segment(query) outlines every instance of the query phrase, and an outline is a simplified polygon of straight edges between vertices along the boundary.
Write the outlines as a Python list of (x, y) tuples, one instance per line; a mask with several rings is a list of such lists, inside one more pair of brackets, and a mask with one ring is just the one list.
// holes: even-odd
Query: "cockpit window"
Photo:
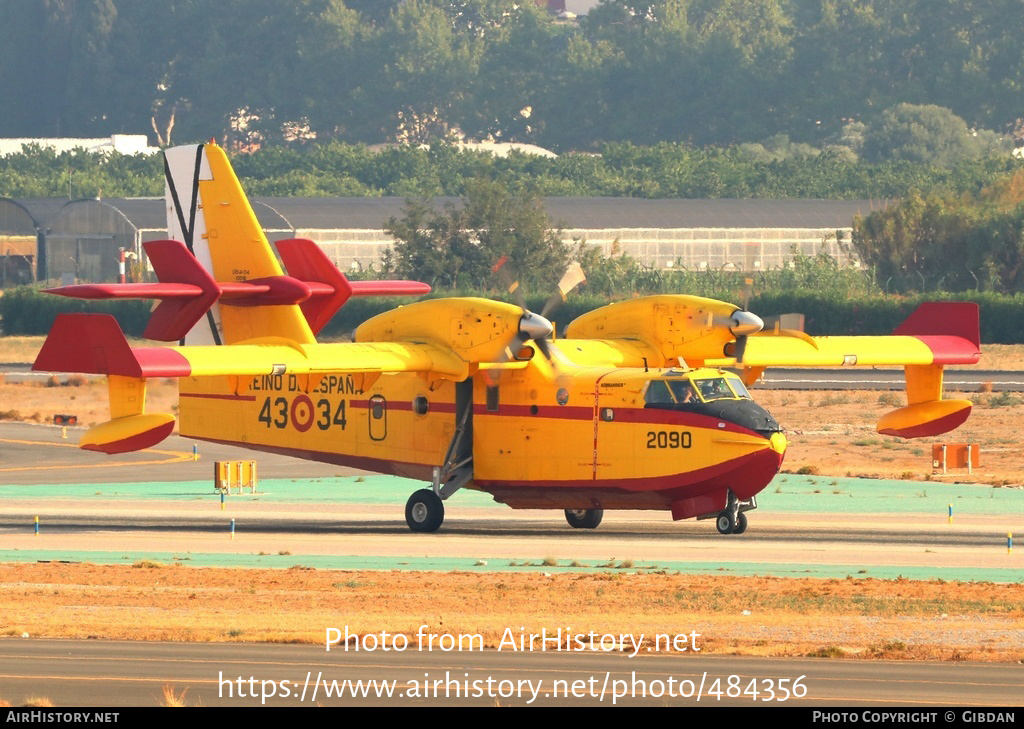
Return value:
[(752, 399), (740, 380), (731, 378), (715, 377), (693, 380), (683, 378), (662, 380), (658, 379), (649, 381), (644, 400), (648, 404), (683, 404), (707, 402), (723, 399)]
[(677, 403), (683, 404), (697, 401), (697, 396), (691, 383), (687, 380), (671, 380), (667, 383)]
[(702, 399), (707, 402), (725, 398), (734, 398), (735, 396), (726, 383), (724, 378), (709, 378), (711, 379), (700, 380), (696, 382), (698, 388)]
[(738, 397), (746, 399), (753, 399), (749, 392), (741, 380), (729, 378), (728, 383), (735, 392)]
[(703, 401), (708, 402), (721, 399), (733, 399), (737, 398), (752, 399), (741, 381), (719, 377), (694, 381)]
[(674, 400), (665, 381), (661, 380), (651, 380), (645, 395), (645, 402), (649, 404), (672, 404)]

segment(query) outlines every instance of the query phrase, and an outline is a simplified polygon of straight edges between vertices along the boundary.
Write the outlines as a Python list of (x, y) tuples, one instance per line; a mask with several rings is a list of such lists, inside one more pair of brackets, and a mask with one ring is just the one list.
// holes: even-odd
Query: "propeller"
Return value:
[(546, 302), (540, 315), (528, 309), (522, 288), (508, 265), (508, 256), (502, 256), (492, 268), (506, 290), (523, 311), (517, 333), (505, 348), (501, 359), (498, 364), (515, 359), (527, 342), (532, 342), (550, 364), (554, 367), (558, 354), (550, 341), (554, 333), (554, 326), (547, 317), (565, 301), (572, 290), (587, 280), (582, 268), (578, 262), (571, 263), (556, 286), (556, 290)]
[(765, 325), (763, 320), (751, 312), (741, 309), (737, 309), (728, 317), (714, 317), (712, 321), (713, 325), (728, 328), (735, 338), (735, 342), (726, 345), (725, 355), (736, 359), (737, 365), (742, 363), (748, 336), (762, 331)]

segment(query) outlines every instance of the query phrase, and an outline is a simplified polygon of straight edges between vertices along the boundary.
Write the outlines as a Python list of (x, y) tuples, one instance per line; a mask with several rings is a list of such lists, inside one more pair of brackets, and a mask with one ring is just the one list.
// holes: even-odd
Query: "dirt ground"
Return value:
[[(134, 566), (0, 564), (0, 634), (150, 640), (322, 642), (325, 628), (346, 624), (358, 632), (414, 631), (425, 623), (437, 632), (480, 633), (495, 642), (505, 627), (556, 628), (571, 614), (574, 630), (639, 634), (700, 632), (703, 651), (721, 653), (1024, 661), (1024, 585), (905, 580), (741, 578), (618, 572), (611, 574), (447, 574), (313, 570), (204, 569), (140, 562)], [(784, 470), (811, 474), (977, 482), (1010, 487), (1023, 486), (1024, 399), (1014, 395), (965, 393), (976, 405), (968, 423), (944, 438), (903, 441), (875, 434), (874, 424), (882, 414), (906, 403), (899, 393), (755, 391), (754, 395), (786, 428), (791, 444)], [(51, 422), (54, 414), (76, 414), (83, 425), (107, 419), (105, 385), (72, 379), (72, 385), (0, 383), (0, 419)], [(942, 442), (975, 442), (981, 444), (982, 462), (972, 475), (958, 470), (944, 477), (932, 473), (931, 444)], [(149, 409), (154, 412), (176, 412), (176, 387), (172, 381), (150, 382)], [(982, 367), (1024, 370), (1024, 349), (1000, 348)], [(0, 361), (28, 361), (14, 354), (0, 343)], [(20, 344), (28, 360), (36, 343)]]
[(403, 633), (413, 639), (420, 625), (428, 625), (434, 634), (482, 634), (486, 646), (496, 647), (505, 628), (535, 632), (567, 628), (575, 633), (698, 634), (697, 644), (704, 653), (761, 655), (1000, 661), (1024, 660), (1024, 585), (898, 580), (707, 577), (623, 571), (603, 574), (493, 574), (344, 571), (295, 568), (284, 570), (196, 568), (140, 561), (133, 566), (46, 564), (0, 564), (0, 635), (174, 641), (323, 642), (327, 628), (345, 628), (356, 634)]

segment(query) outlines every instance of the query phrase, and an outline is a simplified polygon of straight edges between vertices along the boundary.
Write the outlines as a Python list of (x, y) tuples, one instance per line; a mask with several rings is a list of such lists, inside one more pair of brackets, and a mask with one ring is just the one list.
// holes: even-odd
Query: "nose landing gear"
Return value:
[(753, 497), (748, 501), (740, 501), (730, 489), (726, 508), (716, 516), (716, 528), (722, 534), (741, 534), (746, 530), (748, 522), (745, 511), (756, 508), (756, 501)]

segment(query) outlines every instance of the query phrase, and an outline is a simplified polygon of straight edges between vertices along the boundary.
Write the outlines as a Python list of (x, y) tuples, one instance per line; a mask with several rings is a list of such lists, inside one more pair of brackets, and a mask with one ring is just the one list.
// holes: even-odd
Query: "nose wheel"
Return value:
[(735, 514), (729, 509), (721, 511), (716, 520), (716, 527), (721, 534), (741, 534), (746, 530), (748, 522), (746, 516), (742, 511)]
[(722, 534), (742, 534), (747, 529), (747, 518), (744, 511), (756, 508), (756, 500), (752, 497), (747, 501), (741, 502), (731, 490), (728, 491), (726, 508), (717, 515), (716, 520), (717, 530)]

